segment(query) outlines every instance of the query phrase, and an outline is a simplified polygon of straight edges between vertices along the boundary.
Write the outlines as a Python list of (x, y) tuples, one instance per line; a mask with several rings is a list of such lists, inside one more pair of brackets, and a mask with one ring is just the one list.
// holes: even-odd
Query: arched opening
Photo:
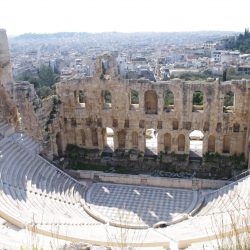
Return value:
[(103, 129), (103, 140), (104, 150), (107, 151), (111, 152), (114, 151), (114, 132), (112, 128), (111, 128), (108, 127)]
[(202, 91), (195, 91), (193, 94), (193, 102), (192, 111), (195, 112), (203, 112), (204, 106), (204, 95)]
[(223, 139), (223, 153), (230, 153), (230, 136), (229, 135), (225, 135)]
[(125, 130), (122, 130), (118, 132), (118, 146), (120, 149), (124, 149), (125, 148), (126, 136)]
[(81, 145), (84, 146), (85, 146), (86, 142), (86, 138), (85, 133), (83, 129), (80, 130), (81, 140)]
[(157, 95), (155, 91), (151, 90), (149, 90), (145, 92), (144, 99), (144, 103), (145, 113), (148, 114), (157, 114), (158, 106), (157, 108), (158, 104)]
[(165, 152), (170, 152), (171, 150), (171, 134), (169, 133), (165, 133), (164, 138), (164, 146)]
[(112, 108), (112, 96), (110, 91), (106, 90), (104, 91), (103, 92), (103, 99), (104, 109), (108, 109)]
[(79, 92), (79, 102), (82, 108), (83, 107), (84, 108), (86, 104), (86, 96), (85, 91), (81, 90)]
[(98, 145), (98, 136), (97, 129), (96, 128), (92, 128), (91, 130), (92, 144), (93, 146), (97, 147)]
[(190, 142), (189, 149), (189, 155), (190, 159), (197, 159), (202, 158), (203, 154), (203, 144), (204, 134), (199, 130), (193, 130), (189, 135)]
[(238, 123), (234, 123), (233, 126), (233, 132), (240, 132), (240, 124)]
[(178, 137), (178, 151), (181, 152), (185, 151), (185, 136), (182, 134), (181, 133)]
[(215, 136), (214, 135), (210, 135), (208, 139), (208, 152), (215, 152)]
[(174, 95), (172, 91), (168, 90), (167, 89), (164, 93), (164, 111), (166, 112), (170, 112), (174, 110)]
[(179, 126), (178, 121), (179, 120), (175, 119), (173, 121), (172, 128), (173, 126), (173, 130), (178, 130), (178, 124)]
[(134, 90), (131, 90), (130, 93), (130, 110), (139, 110), (139, 92)]
[(230, 113), (234, 112), (235, 100), (235, 96), (233, 92), (231, 91), (227, 92), (224, 96), (224, 101), (223, 112), (226, 113)]
[(147, 129), (145, 135), (145, 154), (148, 155), (157, 155), (158, 136), (158, 134), (156, 130), (152, 128), (151, 129)]
[(138, 133), (134, 131), (133, 133), (132, 131), (132, 144), (133, 148), (138, 148)]
[(62, 137), (60, 132), (59, 131), (56, 135), (56, 140), (57, 150), (58, 156), (61, 156), (63, 152)]

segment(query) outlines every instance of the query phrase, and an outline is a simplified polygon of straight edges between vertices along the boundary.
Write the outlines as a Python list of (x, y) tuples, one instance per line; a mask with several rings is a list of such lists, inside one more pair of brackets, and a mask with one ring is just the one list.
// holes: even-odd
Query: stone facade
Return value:
[[(250, 81), (245, 80), (224, 82), (214, 81), (208, 81), (184, 82), (178, 79), (164, 82), (152, 82), (145, 80), (134, 80), (122, 81), (115, 79), (104, 80), (97, 77), (92, 78), (74, 79), (57, 84), (57, 92), (61, 101), (58, 119), (53, 124), (53, 136), (54, 154), (57, 154), (57, 145), (61, 151), (65, 150), (67, 143), (85, 147), (103, 149), (105, 145), (105, 128), (112, 128), (114, 132), (114, 149), (121, 148), (137, 148), (141, 151), (145, 151), (146, 130), (152, 128), (158, 132), (158, 153), (165, 150), (182, 154), (189, 154), (189, 134), (194, 130), (199, 130), (204, 133), (203, 146), (203, 153), (214, 152), (229, 154), (239, 154), (244, 153), (247, 159), (249, 152), (248, 145), (249, 123)], [(233, 105), (225, 113), (224, 100), (226, 94), (231, 91), (234, 95)], [(172, 91), (174, 98), (174, 102), (167, 110), (164, 101), (164, 91)], [(204, 98), (202, 106), (193, 105), (193, 95), (195, 91), (202, 91)], [(139, 105), (131, 104), (131, 90), (139, 92)], [(104, 96), (105, 90), (111, 93), (111, 103), (106, 103)], [(84, 92), (84, 101), (79, 102), (79, 92)]]
[[(48, 140), (51, 148), (51, 154), (56, 155), (65, 151), (67, 144), (73, 144), (82, 147), (104, 149), (107, 143), (107, 128), (111, 128), (114, 132), (113, 139), (114, 149), (136, 149), (145, 153), (146, 143), (146, 129), (156, 129), (157, 137), (157, 152), (173, 152), (179, 154), (189, 154), (190, 148), (190, 133), (194, 130), (199, 130), (204, 134), (203, 145), (203, 154), (207, 152), (215, 152), (228, 155), (239, 154), (243, 153), (248, 161), (250, 148), (249, 134), (250, 124), (249, 106), (250, 98), (250, 80), (236, 80), (224, 82), (217, 80), (186, 82), (176, 79), (168, 81), (153, 82), (146, 80), (119, 80), (116, 63), (113, 57), (107, 54), (96, 59), (96, 73), (94, 77), (87, 78), (66, 80), (57, 84), (57, 93), (60, 103), (55, 104), (52, 97), (42, 101), (38, 99), (32, 85), (28, 83), (13, 83), (12, 78), (9, 52), (6, 34), (5, 30), (0, 30), (0, 73), (1, 117), (16, 126), (18, 119), (17, 111), (14, 100), (18, 106), (22, 118), (24, 130), (38, 140)], [(203, 93), (203, 100), (201, 105), (194, 102), (194, 95), (198, 92)], [(231, 106), (225, 106), (225, 97), (231, 93)], [(171, 101), (166, 101), (166, 92), (171, 97)]]

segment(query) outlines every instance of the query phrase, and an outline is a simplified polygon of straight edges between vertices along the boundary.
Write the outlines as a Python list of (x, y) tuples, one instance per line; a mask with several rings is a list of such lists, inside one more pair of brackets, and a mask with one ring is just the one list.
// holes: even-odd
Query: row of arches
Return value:
[[(144, 108), (146, 114), (157, 114), (158, 110), (158, 99), (157, 94), (155, 90), (147, 90), (144, 94)], [(204, 107), (204, 93), (198, 90), (193, 92), (192, 105), (192, 112), (203, 111)], [(174, 110), (175, 100), (174, 93), (168, 89), (163, 92), (164, 102), (163, 109), (166, 113)], [(228, 91), (224, 96), (223, 110), (225, 113), (232, 112), (235, 105), (235, 96), (232, 91)], [(138, 91), (131, 89), (129, 95), (130, 110), (138, 110), (140, 102), (140, 96)], [(112, 107), (112, 93), (108, 90), (102, 90), (102, 96), (103, 108), (107, 109)], [(87, 100), (86, 95), (86, 91), (80, 89), (77, 97), (77, 91), (73, 92), (77, 103), (81, 104), (82, 107), (85, 107), (86, 101)]]
[[(189, 143), (189, 152), (191, 156), (193, 154), (201, 158), (204, 152), (216, 152), (216, 139), (215, 135), (208, 135), (207, 140), (206, 147), (208, 148), (203, 149), (203, 144), (204, 134), (200, 131), (194, 130), (189, 135), (189, 142), (187, 142), (187, 139), (184, 134), (179, 134), (178, 136), (174, 136), (170, 133), (165, 133), (161, 139), (161, 142), (163, 142), (165, 152), (174, 152), (173, 145), (175, 143), (175, 148), (179, 152), (186, 152), (187, 145), (185, 144)], [(114, 129), (106, 127), (102, 131), (102, 141), (104, 150), (114, 151), (115, 147), (114, 136), (116, 141), (116, 148), (125, 149), (127, 136), (125, 130), (118, 131), (115, 136)], [(158, 154), (158, 134), (156, 130), (152, 128), (153, 129), (147, 129), (144, 135), (144, 148), (146, 154)], [(230, 153), (231, 146), (231, 139), (229, 135), (224, 135), (223, 139), (222, 148), (222, 153)], [(99, 147), (98, 131), (97, 128), (92, 128), (90, 136), (91, 142), (93, 147)], [(139, 136), (138, 132), (134, 131), (130, 135), (131, 140), (131, 144), (130, 144), (132, 148), (139, 149)], [(86, 144), (87, 139), (85, 129), (81, 129), (78, 135), (78, 139), (80, 146), (90, 146)], [(61, 133), (57, 133), (56, 137), (56, 141), (58, 154), (62, 154), (63, 150), (62, 141), (62, 137)]]

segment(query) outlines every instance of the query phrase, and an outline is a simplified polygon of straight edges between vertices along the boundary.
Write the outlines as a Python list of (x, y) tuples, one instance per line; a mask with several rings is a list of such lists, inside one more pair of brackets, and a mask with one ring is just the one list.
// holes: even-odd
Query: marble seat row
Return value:
[(180, 248), (188, 247), (193, 242), (201, 242), (207, 240), (207, 241), (218, 238), (221, 234), (235, 230), (236, 227), (239, 232), (246, 230), (246, 227), (249, 227), (250, 223), (249, 214), (250, 216), (250, 191), (249, 187), (250, 181), (250, 176), (246, 176), (238, 181), (213, 192), (205, 197), (205, 201), (202, 208), (200, 210), (195, 216), (191, 217), (187, 220), (163, 229), (156, 229), (167, 237), (174, 238)]
[(31, 137), (23, 133), (14, 133), (11, 137), (12, 139), (23, 146), (27, 149), (35, 153), (39, 153), (40, 151), (40, 147), (39, 143), (38, 143)]
[(247, 208), (250, 204), (250, 192), (249, 188), (250, 184), (250, 180), (249, 176), (245, 176), (247, 177), (244, 177), (240, 180), (236, 182), (230, 184), (220, 189), (213, 192), (213, 193), (209, 194), (205, 197), (205, 201), (204, 208), (196, 215), (199, 216), (224, 212), (228, 212)]
[(52, 165), (38, 155), (30, 152), (23, 146), (9, 138), (5, 138), (0, 144), (0, 154), (1, 196), (0, 211), (18, 220), (22, 219), (22, 223), (30, 223), (68, 225), (83, 225), (87, 223), (93, 224), (98, 223), (88, 215), (84, 210), (83, 205), (80, 201), (84, 201), (84, 194), (86, 187), (80, 184)]

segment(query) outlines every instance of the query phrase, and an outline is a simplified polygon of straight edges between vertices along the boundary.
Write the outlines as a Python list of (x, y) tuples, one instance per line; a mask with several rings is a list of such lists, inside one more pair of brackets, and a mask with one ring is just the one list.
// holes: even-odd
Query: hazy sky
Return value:
[(66, 31), (79, 31), (94, 32), (117, 31), (126, 32), (149, 31), (186, 31), (209, 30), (242, 31), (246, 28), (250, 27), (250, 0), (1, 0), (0, 9), (0, 27), (7, 30), (8, 35), (19, 34), (28, 32), (37, 33), (48, 33)]

